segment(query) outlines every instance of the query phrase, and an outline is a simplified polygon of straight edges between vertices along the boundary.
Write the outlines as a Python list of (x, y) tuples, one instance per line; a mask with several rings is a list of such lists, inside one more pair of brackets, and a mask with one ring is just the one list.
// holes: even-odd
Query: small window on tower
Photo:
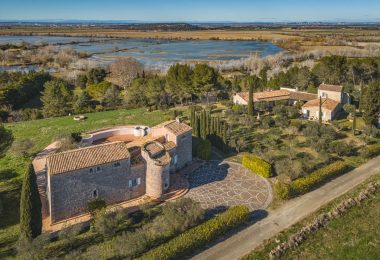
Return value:
[(119, 167), (121, 166), (120, 162), (115, 162), (114, 165), (115, 169), (117, 167)]
[(93, 193), (93, 198), (97, 198), (98, 196), (97, 190), (94, 190)]
[(93, 171), (92, 167), (91, 169), (90, 167), (89, 172), (92, 173)]
[(100, 172), (102, 169), (99, 165), (97, 168), (97, 172)]

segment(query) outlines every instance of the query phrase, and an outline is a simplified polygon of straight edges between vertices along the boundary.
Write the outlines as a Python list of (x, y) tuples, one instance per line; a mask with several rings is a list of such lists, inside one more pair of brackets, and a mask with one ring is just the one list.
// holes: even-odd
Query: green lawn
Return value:
[[(290, 250), (284, 255), (282, 259), (362, 259), (380, 259), (380, 217), (380, 190), (375, 195), (363, 203), (348, 210), (342, 217), (332, 220), (326, 227), (311, 235), (299, 246)], [(331, 209), (344, 199), (350, 197), (356, 196), (360, 190), (370, 182), (368, 181), (364, 184), (343, 196), (330, 203), (311, 216), (305, 219), (267, 241), (260, 247), (244, 258), (245, 260), (252, 259), (268, 259), (268, 255), (270, 251), (293, 234), (299, 231), (305, 224), (309, 223), (314, 217), (322, 212), (326, 212)], [(380, 173), (371, 179), (371, 181), (380, 181)]]
[[(8, 129), (11, 130), (14, 140), (31, 139), (35, 145), (32, 153), (36, 153), (53, 141), (56, 137), (74, 132), (83, 132), (117, 125), (138, 124), (152, 126), (171, 118), (167, 114), (161, 111), (147, 112), (146, 109), (133, 109), (131, 110), (119, 110), (102, 112), (87, 114), (88, 119), (83, 121), (78, 122), (74, 121), (72, 116), (20, 122), (14, 123), (9, 123), (4, 126)], [(18, 233), (19, 211), (19, 195), (23, 173), (27, 164), (31, 160), (28, 158), (22, 158), (13, 156), (9, 151), (0, 157), (0, 199), (3, 209), (0, 213), (0, 259), (11, 256), (14, 252), (14, 243), (17, 239)]]
[[(356, 129), (361, 130), (363, 130), (366, 126), (366, 125), (362, 117), (357, 117), (356, 122)], [(337, 122), (340, 126), (345, 127), (352, 128), (352, 124), (354, 124), (348, 119), (340, 119), (342, 120), (338, 120)]]

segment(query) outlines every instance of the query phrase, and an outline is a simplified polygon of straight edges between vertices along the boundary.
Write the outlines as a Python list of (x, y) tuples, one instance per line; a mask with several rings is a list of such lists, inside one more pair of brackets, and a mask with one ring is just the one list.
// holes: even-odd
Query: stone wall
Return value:
[(177, 144), (176, 150), (177, 158), (177, 169), (180, 169), (188, 165), (192, 162), (192, 134), (193, 133), (189, 132), (182, 135), (178, 136), (177, 135), (176, 146)]
[(170, 185), (170, 161), (166, 164), (162, 164), (158, 163), (155, 159), (151, 158), (148, 152), (142, 150), (142, 154), (141, 154), (144, 159), (146, 163), (146, 195), (147, 195), (153, 198), (160, 198), (169, 187)]
[[(332, 111), (322, 107), (322, 111), (323, 115), (326, 115), (321, 119), (324, 121), (329, 121), (334, 120), (337, 115), (341, 109), (341, 105), (339, 103), (338, 106), (333, 110)], [(303, 114), (306, 114), (306, 111), (309, 111), (309, 118), (319, 119), (319, 107), (317, 106), (315, 107), (308, 107), (303, 109)]]
[(247, 101), (243, 99), (240, 95), (236, 94), (233, 97), (233, 103), (239, 105), (247, 105), (248, 103)]
[(319, 90), (318, 88), (318, 96), (324, 98), (328, 98), (336, 101), (340, 103), (342, 103), (342, 92), (331, 91), (323, 90)]
[[(99, 172), (95, 166), (91, 173), (89, 168), (87, 168), (71, 172), (49, 176), (49, 194), (51, 219), (52, 223), (81, 214), (86, 213), (88, 202), (97, 197), (105, 200), (107, 204), (112, 204), (139, 197), (145, 195), (145, 166), (141, 164), (133, 167), (132, 172), (129, 160), (120, 161), (121, 167), (114, 167), (114, 163), (108, 164), (100, 165), (101, 168)], [(141, 178), (140, 185), (130, 188), (128, 186), (128, 181), (137, 178)]]

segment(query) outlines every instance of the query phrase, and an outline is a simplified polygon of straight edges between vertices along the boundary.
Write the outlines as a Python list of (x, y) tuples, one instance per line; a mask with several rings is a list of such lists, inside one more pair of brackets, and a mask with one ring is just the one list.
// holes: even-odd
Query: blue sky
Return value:
[(380, 21), (380, 0), (285, 0), (211, 0), (84, 0), (0, 0), (0, 20), (7, 20), (11, 19), (24, 20), (63, 19), (98, 20), (129, 20), (152, 21), (234, 21), (239, 22), (262, 21), (361, 21)]

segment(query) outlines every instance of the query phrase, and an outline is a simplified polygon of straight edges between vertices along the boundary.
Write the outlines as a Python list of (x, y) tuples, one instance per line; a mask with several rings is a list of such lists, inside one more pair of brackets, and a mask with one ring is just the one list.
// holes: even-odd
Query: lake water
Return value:
[(0, 36), (0, 44), (10, 42), (15, 43), (25, 41), (33, 44), (43, 42), (47, 42), (51, 44), (64, 43), (61, 47), (66, 46), (71, 47), (77, 51), (92, 54), (91, 59), (103, 61), (111, 61), (120, 57), (133, 57), (137, 59), (147, 67), (161, 67), (180, 62), (198, 62), (238, 60), (249, 56), (256, 53), (263, 57), (281, 52), (281, 48), (269, 42), (233, 40), (234, 41), (212, 40), (174, 40), (152, 39), (112, 39), (98, 38), (74, 37), (37, 36)]

